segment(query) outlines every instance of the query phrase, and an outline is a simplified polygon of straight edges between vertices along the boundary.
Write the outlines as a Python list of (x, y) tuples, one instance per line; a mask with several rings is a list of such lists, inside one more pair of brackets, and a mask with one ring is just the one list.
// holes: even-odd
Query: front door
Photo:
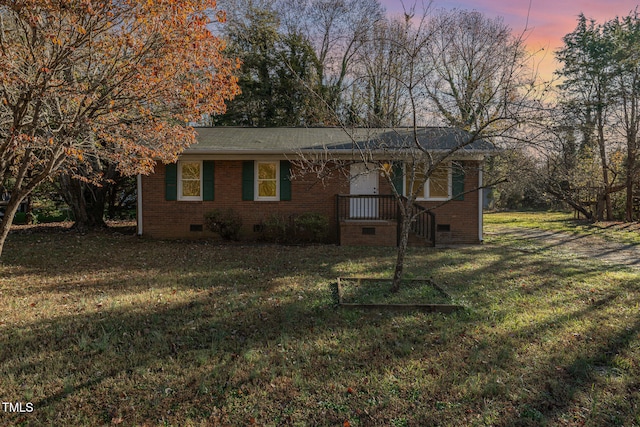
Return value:
[[(364, 163), (350, 165), (350, 194), (359, 196), (374, 195), (378, 195), (378, 174), (376, 169), (368, 171)], [(378, 198), (374, 197), (355, 197), (350, 199), (350, 217), (361, 219), (378, 219), (378, 213), (379, 207), (378, 202)]]

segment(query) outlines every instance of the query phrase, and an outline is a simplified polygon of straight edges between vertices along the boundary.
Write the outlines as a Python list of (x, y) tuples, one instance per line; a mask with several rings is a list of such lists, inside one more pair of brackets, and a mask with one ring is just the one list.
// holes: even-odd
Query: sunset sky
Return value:
[[(618, 16), (626, 16), (640, 4), (639, 0), (508, 0), (490, 0), (460, 1), (434, 0), (433, 8), (477, 10), (489, 17), (501, 16), (508, 25), (515, 31), (521, 33), (527, 26), (529, 30), (527, 42), (532, 50), (545, 49), (546, 55), (541, 60), (541, 73), (544, 78), (549, 78), (556, 65), (553, 59), (553, 52), (562, 46), (562, 37), (573, 30), (577, 23), (576, 19), (581, 12), (600, 23)], [(402, 14), (403, 9), (401, 0), (381, 0), (390, 15)], [(412, 5), (414, 0), (403, 0), (405, 5)]]

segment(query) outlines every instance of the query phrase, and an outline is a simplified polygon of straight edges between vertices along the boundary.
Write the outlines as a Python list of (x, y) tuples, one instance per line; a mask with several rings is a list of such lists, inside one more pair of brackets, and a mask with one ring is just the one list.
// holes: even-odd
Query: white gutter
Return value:
[(483, 209), (484, 199), (483, 192), (484, 194), (483, 181), (483, 171), (481, 166), (478, 173), (478, 182), (480, 188), (478, 192), (479, 205), (478, 210), (478, 231), (479, 241), (483, 243)]
[(142, 209), (142, 175), (138, 173), (137, 178), (137, 216), (136, 214), (137, 222), (137, 232), (138, 236), (142, 236), (143, 232)]

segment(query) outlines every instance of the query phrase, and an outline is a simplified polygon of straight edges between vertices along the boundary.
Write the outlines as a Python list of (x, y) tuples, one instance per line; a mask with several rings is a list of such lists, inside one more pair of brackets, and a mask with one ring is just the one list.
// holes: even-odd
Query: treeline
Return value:
[[(407, 20), (386, 18), (384, 9), (377, 0), (226, 0), (218, 2), (218, 7), (226, 12), (226, 23), (215, 30), (227, 42), (226, 55), (243, 63), (237, 72), (241, 94), (227, 104), (227, 113), (207, 116), (200, 125), (273, 126), (326, 126), (342, 124), (353, 125), (398, 125), (406, 115), (405, 103), (401, 102), (402, 89), (389, 70), (400, 71), (399, 54), (391, 49), (391, 39), (402, 38), (409, 25)], [(103, 170), (99, 182), (82, 180), (83, 170), (76, 170), (74, 174), (60, 174), (52, 185), (34, 195), (36, 205), (57, 192), (56, 198), (69, 207), (77, 228), (81, 230), (105, 226), (104, 217), (126, 215), (134, 206), (131, 190), (135, 185), (135, 178), (122, 176), (111, 163), (92, 161), (90, 165), (82, 165), (92, 170)]]
[[(521, 36), (514, 35), (501, 18), (488, 18), (475, 11), (454, 10), (410, 9), (400, 16), (387, 16), (378, 0), (225, 0), (218, 3), (226, 12), (226, 24), (220, 28), (220, 36), (226, 43), (226, 55), (237, 59), (241, 65), (237, 73), (241, 93), (226, 104), (226, 113), (210, 114), (198, 125), (271, 127), (280, 126), (339, 126), (351, 127), (446, 126), (464, 129), (472, 135), (471, 141), (460, 141), (460, 148), (480, 137), (499, 144), (510, 138), (523, 139), (520, 124), (529, 121), (538, 104), (530, 58)], [(102, 226), (108, 190), (119, 178), (110, 176), (99, 185), (63, 178), (59, 182), (59, 187), (73, 211), (80, 228)]]
[[(241, 93), (227, 103), (225, 113), (207, 115), (199, 125), (266, 126), (366, 126), (440, 125), (462, 128), (497, 145), (511, 147), (489, 161), (488, 181), (509, 180), (495, 191), (498, 206), (516, 208), (570, 206), (592, 220), (612, 219), (637, 220), (640, 200), (637, 152), (640, 123), (640, 18), (636, 12), (600, 24), (581, 15), (574, 31), (564, 37), (564, 46), (555, 53), (561, 66), (556, 73), (559, 82), (551, 90), (550, 102), (542, 102), (544, 87), (529, 70), (532, 59), (524, 48), (523, 37), (515, 37), (499, 18), (489, 19), (474, 11), (408, 11), (402, 16), (388, 17), (378, 0), (221, 0), (218, 5), (226, 11), (227, 22), (217, 30), (227, 46), (226, 54), (241, 63), (237, 73)], [(81, 227), (101, 226), (107, 206), (131, 204), (132, 179), (113, 174), (110, 165), (102, 163), (104, 180), (98, 185), (61, 175), (56, 185)]]
[(388, 126), (400, 125), (407, 113), (407, 104), (403, 98), (405, 91), (397, 77), (402, 71), (401, 52), (397, 51), (398, 41), (409, 34), (411, 13), (407, 17), (389, 18), (378, 0), (226, 0), (220, 4), (227, 11), (228, 21), (223, 30), (230, 54), (242, 61), (239, 80), (242, 93), (227, 105), (227, 113), (209, 118), (208, 124), (250, 126), (325, 126), (329, 125)]
[(613, 220), (638, 221), (640, 202), (638, 156), (640, 121), (640, 17), (636, 10), (627, 15), (599, 23), (581, 14), (574, 30), (563, 38), (564, 44), (555, 54), (560, 66), (556, 73), (558, 83), (545, 115), (532, 132), (539, 133), (533, 147), (511, 151), (507, 160), (496, 161), (497, 168), (510, 172), (511, 182), (498, 193), (499, 203), (507, 207), (551, 207), (562, 201), (591, 220)]

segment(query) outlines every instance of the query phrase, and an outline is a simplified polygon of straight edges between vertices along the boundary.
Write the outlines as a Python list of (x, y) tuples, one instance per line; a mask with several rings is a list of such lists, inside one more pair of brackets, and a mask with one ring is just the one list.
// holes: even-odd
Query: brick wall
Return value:
[(241, 233), (243, 239), (252, 240), (260, 238), (261, 233), (254, 231), (254, 225), (258, 225), (272, 214), (284, 216), (297, 215), (307, 212), (314, 212), (326, 215), (329, 219), (329, 239), (335, 242), (337, 234), (335, 207), (335, 195), (339, 193), (348, 193), (348, 183), (345, 179), (331, 178), (322, 183), (316, 180), (315, 176), (298, 177), (292, 181), (292, 201), (242, 201), (242, 161), (215, 160), (215, 201), (165, 201), (165, 166), (157, 163), (154, 174), (142, 177), (143, 217), (143, 235), (154, 238), (217, 238), (216, 234), (206, 230), (200, 231), (190, 231), (191, 225), (204, 225), (204, 214), (216, 209), (232, 208), (242, 216), (243, 225)]
[[(445, 203), (441, 202), (428, 202), (422, 201), (417, 203), (426, 208), (433, 209), (437, 223), (442, 227), (448, 225), (450, 231), (442, 231), (436, 232), (436, 244), (474, 244), (479, 243), (479, 236), (478, 229), (479, 225), (478, 208), (478, 194), (475, 190), (474, 192), (464, 194), (463, 200), (452, 200)], [(478, 187), (478, 173), (481, 162), (473, 161), (461, 162), (465, 172), (464, 188), (465, 192)], [(380, 190), (381, 194), (390, 194), (391, 190), (387, 181), (381, 178), (380, 185)]]
[[(434, 209), (435, 216), (437, 225), (444, 226), (449, 225), (450, 231), (436, 231), (436, 245), (451, 243), (456, 244), (470, 244), (479, 243), (478, 226), (479, 228), (478, 191), (469, 193), (465, 194), (462, 201), (454, 200)], [(464, 162), (465, 178), (464, 185), (465, 191), (479, 187), (478, 178), (478, 174), (479, 162)], [(442, 202), (422, 202), (420, 204), (426, 207), (438, 206)]]
[(350, 246), (397, 246), (397, 223), (394, 221), (356, 221), (343, 221), (340, 225), (340, 235), (341, 245)]
[[(258, 225), (272, 214), (283, 216), (298, 215), (307, 212), (315, 212), (325, 214), (329, 219), (329, 240), (335, 242), (337, 233), (335, 194), (349, 194), (349, 183), (346, 177), (340, 176), (328, 179), (323, 183), (318, 181), (314, 175), (293, 179), (292, 184), (292, 201), (242, 201), (242, 161), (230, 160), (215, 160), (215, 201), (165, 201), (165, 168), (163, 164), (156, 165), (155, 173), (142, 177), (143, 218), (143, 235), (154, 238), (184, 239), (193, 238), (219, 238), (216, 234), (208, 231), (203, 226), (203, 231), (190, 231), (192, 225), (204, 225), (204, 215), (214, 209), (232, 208), (240, 214), (243, 220), (242, 239), (257, 240), (262, 233), (254, 231), (254, 225)], [(436, 244), (457, 243), (478, 243), (478, 196), (476, 191), (464, 195), (464, 201), (452, 201), (435, 209), (436, 223), (442, 225), (449, 225), (449, 231), (441, 231), (437, 233)], [(478, 162), (465, 162), (465, 190), (478, 187)], [(392, 232), (383, 227), (379, 230), (385, 237), (384, 242), (396, 239), (394, 226)], [(363, 235), (359, 226), (360, 236), (356, 237), (364, 244), (369, 244), (370, 240), (376, 241), (374, 236)], [(380, 194), (391, 194), (391, 192), (385, 180), (380, 179)], [(433, 208), (442, 202), (419, 202), (426, 207)]]

